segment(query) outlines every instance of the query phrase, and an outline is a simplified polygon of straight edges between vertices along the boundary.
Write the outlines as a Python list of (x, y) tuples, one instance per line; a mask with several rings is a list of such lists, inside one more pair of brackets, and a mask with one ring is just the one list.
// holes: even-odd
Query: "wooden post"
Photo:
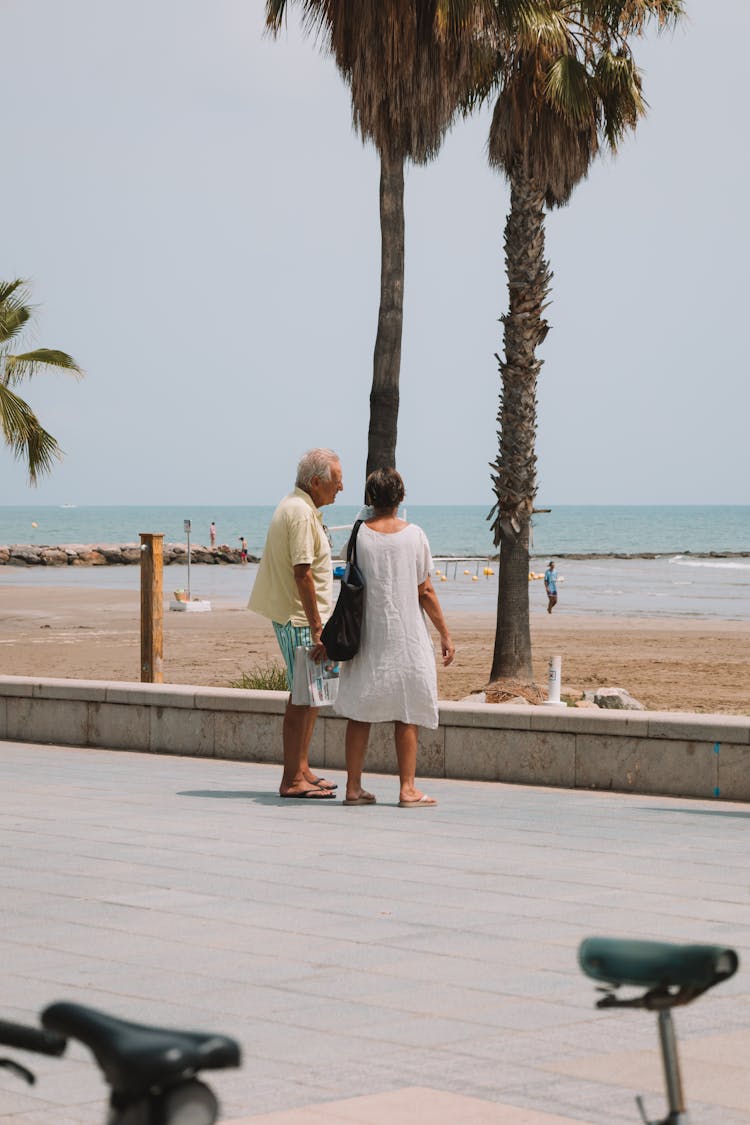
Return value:
[(140, 533), (141, 549), (141, 671), (140, 678), (142, 682), (163, 683), (163, 534)]

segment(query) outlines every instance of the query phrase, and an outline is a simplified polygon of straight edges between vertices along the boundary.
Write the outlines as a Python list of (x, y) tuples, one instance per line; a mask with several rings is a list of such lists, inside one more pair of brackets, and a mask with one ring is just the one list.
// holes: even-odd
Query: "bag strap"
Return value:
[(356, 544), (357, 535), (363, 520), (358, 518), (355, 522), (347, 544), (346, 555), (346, 562), (357, 567)]

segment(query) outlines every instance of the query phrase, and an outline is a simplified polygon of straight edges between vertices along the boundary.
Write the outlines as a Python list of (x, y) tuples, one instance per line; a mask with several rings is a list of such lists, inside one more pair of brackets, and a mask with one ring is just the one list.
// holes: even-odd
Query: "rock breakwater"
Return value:
[[(21, 544), (0, 546), (0, 566), (30, 567), (41, 566), (57, 567), (74, 566), (79, 567), (133, 565), (140, 563), (141, 553), (139, 544), (129, 543), (120, 545), (106, 544), (87, 545), (75, 544), (53, 545)], [(191, 546), (190, 564), (242, 564), (240, 550), (226, 545), (213, 547)], [(163, 547), (163, 565), (187, 564), (187, 547), (183, 544), (165, 543)], [(258, 556), (247, 555), (248, 562), (259, 562)]]

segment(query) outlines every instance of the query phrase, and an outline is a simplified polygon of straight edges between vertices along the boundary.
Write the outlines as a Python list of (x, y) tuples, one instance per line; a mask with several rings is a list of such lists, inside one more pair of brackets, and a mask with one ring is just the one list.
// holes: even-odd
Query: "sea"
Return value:
[[(558, 617), (562, 613), (750, 621), (750, 506), (558, 506), (534, 516), (530, 574), (541, 575), (549, 559), (555, 558), (559, 577)], [(0, 544), (137, 544), (140, 532), (162, 532), (166, 542), (186, 543), (185, 520), (190, 520), (191, 545), (208, 544), (210, 522), (215, 521), (218, 543), (238, 547), (240, 535), (246, 537), (250, 554), (260, 555), (273, 506), (213, 506), (30, 506), (0, 506)], [(436, 569), (434, 582), (446, 610), (493, 613), (497, 597), (497, 566), (486, 504), (458, 506), (408, 505), (402, 515), (423, 527), (431, 543)], [(0, 587), (43, 585), (123, 589), (138, 589), (138, 566), (86, 568), (0, 567)], [(191, 565), (191, 594), (225, 605), (244, 606), (256, 571), (254, 564), (243, 566)], [(336, 552), (342, 550), (358, 507), (337, 504), (323, 510)], [(545, 613), (546, 599), (541, 579), (530, 577), (531, 613)], [(165, 588), (187, 587), (187, 567), (165, 567)]]

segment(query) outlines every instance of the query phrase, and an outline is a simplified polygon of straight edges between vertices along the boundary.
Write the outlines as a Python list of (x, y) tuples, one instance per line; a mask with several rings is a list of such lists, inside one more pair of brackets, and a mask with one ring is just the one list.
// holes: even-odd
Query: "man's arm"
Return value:
[(311, 632), (313, 645), (319, 645), (322, 627), (313, 578), (310, 564), (296, 564), (294, 568), (294, 578), (303, 608), (305, 612)]

